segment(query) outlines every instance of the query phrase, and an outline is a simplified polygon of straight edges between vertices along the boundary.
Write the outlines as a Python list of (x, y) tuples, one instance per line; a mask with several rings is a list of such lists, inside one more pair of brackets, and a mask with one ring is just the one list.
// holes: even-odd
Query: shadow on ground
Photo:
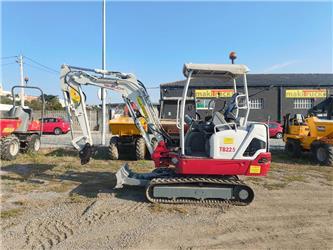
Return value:
[[(79, 158), (79, 153), (76, 149), (72, 148), (58, 148), (46, 154), (46, 156), (65, 157), (63, 156), (75, 157)], [(106, 146), (94, 146), (94, 152), (92, 156), (93, 159), (98, 160), (110, 160), (108, 153), (108, 147)], [(136, 161), (134, 152), (131, 151), (131, 149), (125, 149), (127, 150), (122, 150), (122, 152), (119, 156), (119, 160)]]
[(89, 198), (96, 197), (100, 194), (105, 193), (110, 194), (110, 193), (114, 194), (117, 198), (136, 201), (145, 201), (144, 188), (138, 187), (125, 187), (121, 189), (113, 189), (116, 185), (116, 177), (115, 173), (107, 172), (96, 172), (92, 171), (84, 172), (77, 172), (69, 171), (60, 177), (63, 180), (68, 180), (77, 182), (81, 183), (69, 193), (72, 194), (78, 194)]
[[(122, 146), (119, 150), (120, 154), (119, 155), (119, 160), (134, 161), (136, 161), (135, 154), (135, 150), (132, 148), (128, 146)], [(108, 146), (97, 146), (94, 148), (95, 152), (93, 156), (93, 159), (100, 160), (110, 160)]]
[(72, 148), (60, 148), (56, 149), (44, 155), (47, 156), (64, 157), (64, 156), (77, 157), (78, 157), (78, 151), (76, 149)]
[(48, 185), (48, 181), (72, 181), (78, 183), (78, 185), (68, 193), (72, 194), (76, 194), (90, 198), (96, 197), (100, 194), (104, 193), (109, 194), (114, 194), (117, 198), (136, 201), (145, 201), (145, 192), (144, 188), (138, 187), (125, 187), (121, 189), (114, 189), (116, 182), (116, 177), (115, 173), (109, 172), (88, 171), (84, 172), (72, 171), (67, 171), (62, 174), (56, 174), (52, 172), (46, 172), (57, 166), (53, 164), (13, 164), (1, 168), (2, 171), (10, 173), (14, 173), (18, 175), (18, 177), (11, 176), (2, 174), (1, 179), (31, 183), (36, 183), (42, 185)]
[[(21, 178), (26, 179), (27, 179), (33, 176), (34, 177), (40, 175), (42, 175), (45, 171), (50, 170), (51, 170), (58, 165), (52, 164), (12, 164), (10, 165), (9, 165), (1, 167), (1, 170), (7, 172), (14, 173), (20, 176)], [(5, 178), (5, 176), (1, 176), (1, 179)]]

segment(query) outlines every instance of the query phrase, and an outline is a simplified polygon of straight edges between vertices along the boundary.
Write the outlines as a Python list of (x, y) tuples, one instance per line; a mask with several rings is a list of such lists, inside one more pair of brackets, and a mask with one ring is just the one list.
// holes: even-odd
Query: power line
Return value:
[(58, 72), (53, 71), (49, 70), (46, 69), (32, 64), (25, 62), (24, 64), (33, 68), (46, 72), (51, 74), (55, 74), (58, 75)]
[(58, 71), (43, 64), (38, 62), (33, 59), (30, 58), (26, 56), (24, 56), (25, 58), (34, 63), (42, 67), (58, 74), (59, 74), (59, 71)]
[(1, 64), (2, 68), (4, 66), (15, 64), (16, 64), (16, 62), (10, 62), (12, 63), (7, 63)]
[(8, 56), (4, 57), (1, 57), (1, 60), (13, 58), (17, 58), (17, 56)]

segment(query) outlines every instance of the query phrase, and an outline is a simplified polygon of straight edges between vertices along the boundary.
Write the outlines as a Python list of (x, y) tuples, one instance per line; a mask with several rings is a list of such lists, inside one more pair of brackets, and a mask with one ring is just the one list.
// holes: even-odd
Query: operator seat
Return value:
[(236, 99), (240, 94), (236, 92), (237, 93), (234, 93), (230, 100), (226, 109), (224, 113), (224, 119), (228, 122), (235, 122), (236, 120), (236, 118), (233, 112), (237, 108), (236, 103)]
[[(223, 115), (219, 112), (215, 112), (212, 119), (212, 122), (214, 126), (225, 124), (227, 123)], [(219, 130), (223, 128), (224, 127), (220, 127), (220, 128), (217, 129)]]
[(190, 128), (187, 132), (185, 138), (185, 154), (187, 155), (199, 157), (208, 157), (209, 155), (209, 140), (210, 136), (214, 133), (214, 128), (211, 122), (197, 121), (192, 120), (190, 124)]
[(292, 120), (294, 125), (305, 125), (305, 120), (303, 115), (301, 114), (295, 114)]
[(206, 145), (206, 141), (205, 137), (203, 133), (198, 131), (190, 131), (186, 134), (185, 139), (185, 153), (186, 155), (195, 156), (200, 156), (205, 157), (207, 156)]
[(8, 112), (8, 116), (11, 118), (17, 118), (21, 120), (21, 124), (20, 125), (16, 130), (18, 132), (25, 132), (28, 130), (29, 122), (29, 121), (31, 117), (31, 109), (25, 109), (20, 106), (13, 106)]

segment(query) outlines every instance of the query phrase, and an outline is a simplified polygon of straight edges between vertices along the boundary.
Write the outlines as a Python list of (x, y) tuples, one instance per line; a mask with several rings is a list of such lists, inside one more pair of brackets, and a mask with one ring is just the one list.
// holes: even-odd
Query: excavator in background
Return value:
[[(269, 170), (271, 159), (271, 155), (269, 151), (269, 138), (268, 125), (261, 123), (248, 121), (250, 109), (246, 74), (249, 70), (246, 65), (210, 64), (184, 64), (183, 73), (187, 79), (180, 102), (177, 123), (179, 130), (179, 145), (174, 145), (169, 135), (163, 128), (154, 110), (145, 86), (132, 74), (119, 72), (62, 65), (61, 70), (60, 83), (64, 96), (66, 108), (71, 124), (76, 118), (82, 130), (82, 136), (72, 138), (72, 145), (79, 150), (79, 154), (82, 165), (88, 163), (93, 153), (93, 143), (86, 110), (86, 101), (82, 86), (89, 85), (105, 88), (120, 93), (135, 123), (143, 138), (155, 164), (156, 169), (148, 173), (136, 173), (130, 170), (126, 163), (116, 174), (117, 182), (115, 188), (121, 188), (125, 185), (136, 186), (142, 186), (146, 188), (146, 196), (149, 201), (159, 203), (217, 203), (226, 202), (238, 205), (248, 205), (254, 198), (254, 191), (239, 178), (240, 175), (253, 176), (265, 176)], [(218, 79), (222, 82), (233, 80), (234, 94), (223, 113), (216, 111), (209, 120), (202, 120), (185, 114), (186, 99), (191, 80), (200, 77), (209, 77)], [(237, 78), (243, 78), (243, 94), (237, 91)], [(185, 123), (190, 127), (185, 134)], [(137, 107), (138, 112), (134, 111), (132, 103)], [(145, 121), (143, 125), (141, 118)]]
[(32, 109), (27, 107), (17, 106), (15, 102), (15, 98), (14, 91), (17, 88), (35, 89), (41, 92), (42, 102), (41, 119), (44, 115), (44, 110), (45, 104), (43, 91), (40, 88), (31, 86), (14, 86), (11, 91), (12, 92), (13, 102), (12, 108), (7, 112), (2, 112), (0, 120), (0, 138), (1, 160), (14, 160), (17, 156), (20, 150), (22, 153), (33, 152), (38, 152), (40, 148), (41, 144), (42, 128), (43, 124), (38, 121), (33, 119), (32, 114)]

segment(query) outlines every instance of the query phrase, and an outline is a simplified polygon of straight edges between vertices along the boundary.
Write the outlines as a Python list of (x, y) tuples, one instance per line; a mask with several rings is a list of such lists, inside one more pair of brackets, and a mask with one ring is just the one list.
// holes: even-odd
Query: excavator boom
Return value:
[[(145, 141), (148, 149), (151, 154), (153, 153), (153, 147), (152, 136), (158, 142), (163, 141), (167, 136), (162, 127), (155, 112), (145, 87), (134, 75), (120, 72), (96, 69), (91, 69), (66, 65), (62, 65), (61, 70), (60, 83), (64, 98), (68, 117), (73, 127), (73, 119), (77, 119), (82, 132), (82, 136), (75, 137), (72, 132), (72, 143), (74, 147), (80, 151), (81, 164), (84, 164), (88, 162), (92, 154), (92, 148), (93, 142), (86, 109), (86, 97), (81, 86), (88, 85), (107, 89), (120, 93), (134, 121)], [(148, 126), (148, 131), (145, 131), (139, 119), (140, 117), (144, 118)], [(133, 109), (133, 102), (137, 108), (138, 112)]]

